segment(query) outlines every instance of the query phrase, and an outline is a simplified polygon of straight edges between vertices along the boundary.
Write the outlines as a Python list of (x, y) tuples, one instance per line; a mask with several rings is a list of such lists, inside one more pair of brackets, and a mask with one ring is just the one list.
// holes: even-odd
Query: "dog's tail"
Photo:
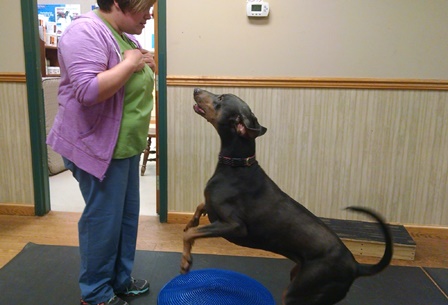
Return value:
[(379, 224), (385, 240), (385, 248), (384, 253), (382, 257), (378, 263), (373, 265), (359, 264), (357, 272), (357, 277), (364, 276), (368, 276), (376, 274), (380, 272), (386, 268), (390, 264), (393, 254), (393, 242), (392, 235), (389, 228), (386, 224), (382, 217), (372, 210), (360, 207), (355, 207), (347, 207), (346, 209), (357, 212), (362, 212), (360, 213), (366, 214), (375, 219)]

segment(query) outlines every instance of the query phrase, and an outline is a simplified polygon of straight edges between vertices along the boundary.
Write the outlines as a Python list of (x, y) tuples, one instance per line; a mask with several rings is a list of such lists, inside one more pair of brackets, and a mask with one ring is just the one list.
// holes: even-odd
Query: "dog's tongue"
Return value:
[(193, 107), (195, 112), (199, 114), (204, 115), (205, 113), (205, 111), (201, 108), (197, 105), (199, 104), (194, 104), (194, 105)]

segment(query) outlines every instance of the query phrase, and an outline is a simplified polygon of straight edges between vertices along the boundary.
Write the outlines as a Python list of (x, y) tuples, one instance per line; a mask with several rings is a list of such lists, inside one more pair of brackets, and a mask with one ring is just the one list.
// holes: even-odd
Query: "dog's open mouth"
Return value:
[(206, 115), (205, 114), (205, 112), (198, 104), (194, 104), (193, 108), (195, 112), (202, 116)]

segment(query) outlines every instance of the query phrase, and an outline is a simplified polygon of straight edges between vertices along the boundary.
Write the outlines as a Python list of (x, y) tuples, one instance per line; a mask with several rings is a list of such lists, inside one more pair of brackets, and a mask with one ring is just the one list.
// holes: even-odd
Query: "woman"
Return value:
[(137, 280), (131, 277), (136, 247), (139, 211), (139, 161), (141, 153), (145, 147), (151, 111), (153, 107), (154, 70), (155, 64), (152, 54), (142, 49), (136, 39), (130, 34), (141, 34), (147, 20), (151, 18), (150, 9), (156, 0), (98, 0), (99, 9), (80, 16), (69, 25), (61, 37), (58, 46), (58, 57), (61, 70), (61, 80), (58, 94), (59, 108), (54, 124), (48, 136), (47, 143), (63, 157), (65, 165), (77, 180), (85, 202), (85, 207), (78, 224), (81, 262), (79, 282), (81, 293), (81, 305), (100, 304), (127, 305), (119, 296), (138, 295), (149, 291), (149, 283), (145, 280)]

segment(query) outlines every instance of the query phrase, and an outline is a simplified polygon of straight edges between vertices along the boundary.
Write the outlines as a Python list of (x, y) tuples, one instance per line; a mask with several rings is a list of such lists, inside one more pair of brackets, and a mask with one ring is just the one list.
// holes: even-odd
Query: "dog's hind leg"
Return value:
[(290, 281), (294, 281), (293, 280), (298, 274), (300, 270), (301, 264), (297, 264), (291, 269), (290, 274)]
[[(292, 282), (294, 279), (298, 274), (300, 270), (301, 265), (302, 264), (298, 263), (291, 269), (290, 274), (290, 281)], [(285, 298), (288, 292), (288, 289), (285, 289), (282, 294), (282, 305), (286, 304), (285, 303)]]
[(332, 269), (332, 266), (321, 262), (317, 263), (312, 263), (303, 265), (301, 270), (293, 279), (283, 296), (283, 305), (333, 305), (344, 298), (352, 282), (339, 273), (338, 267)]

